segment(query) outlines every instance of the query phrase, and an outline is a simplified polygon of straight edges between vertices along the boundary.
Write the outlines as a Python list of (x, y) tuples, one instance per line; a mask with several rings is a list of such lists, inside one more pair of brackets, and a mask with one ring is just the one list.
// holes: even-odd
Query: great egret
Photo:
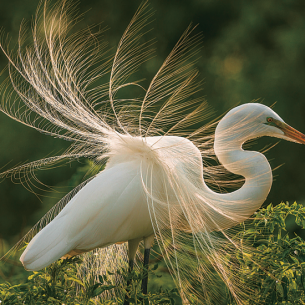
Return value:
[[(195, 81), (197, 72), (193, 65), (198, 35), (191, 35), (192, 30), (188, 28), (158, 71), (141, 99), (126, 99), (119, 97), (119, 91), (131, 86), (143, 89), (139, 82), (127, 80), (151, 55), (151, 42), (142, 42), (142, 29), (148, 23), (151, 13), (146, 4), (141, 5), (126, 30), (113, 57), (104, 54), (105, 43), (97, 44), (90, 28), (69, 37), (67, 33), (71, 26), (70, 4), (63, 0), (51, 9), (46, 2), (39, 8), (33, 30), (33, 44), (23, 50), (21, 34), (18, 53), (15, 58), (1, 46), (9, 60), (10, 81), (12, 85), (12, 91), (7, 90), (7, 84), (2, 85), (2, 111), (14, 119), (45, 133), (72, 141), (71, 148), (63, 155), (34, 162), (3, 172), (2, 176), (18, 173), (28, 174), (32, 169), (43, 168), (65, 159), (90, 157), (99, 162), (106, 161), (106, 168), (56, 205), (25, 238), (29, 240), (36, 231), (40, 230), (30, 242), (20, 259), (27, 270), (40, 270), (60, 258), (79, 254), (116, 243), (128, 242), (131, 268), (140, 241), (144, 239), (146, 265), (152, 241), (155, 237), (184, 300), (188, 300), (188, 293), (197, 293), (191, 283), (194, 278), (200, 283), (204, 296), (215, 294), (210, 287), (215, 275), (211, 273), (206, 261), (214, 267), (239, 303), (247, 298), (247, 287), (240, 286), (239, 277), (233, 275), (238, 267), (225, 259), (228, 250), (240, 246), (226, 230), (245, 220), (259, 208), (266, 198), (272, 183), (272, 173), (269, 163), (262, 153), (243, 150), (242, 145), (248, 140), (263, 136), (275, 137), (304, 144), (305, 136), (288, 125), (269, 107), (256, 103), (245, 104), (232, 109), (219, 121), (214, 138), (210, 130), (216, 123), (209, 124), (191, 132), (190, 127), (207, 116), (206, 103), (191, 96), (198, 91), (201, 84)], [(203, 166), (203, 162), (215, 156), (226, 169), (245, 178), (245, 182), (236, 192), (222, 193), (211, 190), (204, 182), (214, 175), (220, 175), (224, 172), (220, 166)], [(190, 245), (195, 249), (191, 267), (185, 264), (187, 249)], [(110, 78), (108, 84), (95, 84), (109, 72)], [(20, 100), (15, 99), (14, 92), (18, 94)]]

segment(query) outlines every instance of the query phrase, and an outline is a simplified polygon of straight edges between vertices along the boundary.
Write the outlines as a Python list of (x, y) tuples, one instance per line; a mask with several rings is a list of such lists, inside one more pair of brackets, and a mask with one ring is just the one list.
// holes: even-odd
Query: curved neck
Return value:
[(250, 138), (241, 137), (239, 132), (233, 133), (228, 136), (224, 136), (223, 127), (220, 123), (215, 133), (215, 140), (214, 147), (215, 153), (222, 165), (229, 171), (235, 174), (242, 175), (245, 179), (245, 183), (241, 188), (233, 192), (222, 194), (216, 193), (211, 190), (205, 185), (208, 190), (210, 199), (216, 204), (216, 208), (212, 214), (218, 213), (217, 224), (219, 224), (219, 229), (223, 229), (228, 228), (249, 218), (264, 202), (270, 190), (272, 183), (272, 170), (265, 156), (259, 152), (251, 151), (246, 151), (242, 149), (242, 144)]

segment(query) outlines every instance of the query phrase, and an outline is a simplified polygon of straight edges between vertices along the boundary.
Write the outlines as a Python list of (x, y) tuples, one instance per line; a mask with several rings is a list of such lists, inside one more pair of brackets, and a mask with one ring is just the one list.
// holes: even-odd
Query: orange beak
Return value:
[(301, 144), (305, 144), (305, 135), (302, 133), (293, 128), (287, 124), (283, 122), (278, 122), (280, 121), (276, 122), (277, 127), (283, 131), (285, 135), (286, 136), (293, 141)]

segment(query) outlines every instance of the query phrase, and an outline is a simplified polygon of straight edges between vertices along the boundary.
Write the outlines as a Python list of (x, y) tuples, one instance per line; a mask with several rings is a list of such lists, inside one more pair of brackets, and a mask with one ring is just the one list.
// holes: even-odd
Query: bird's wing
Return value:
[(122, 163), (103, 171), (88, 183), (80, 190), (54, 219), (33, 238), (22, 255), (21, 260), (25, 267), (29, 270), (40, 270), (73, 250), (82, 252), (89, 251), (98, 247), (104, 247), (111, 244), (145, 236), (151, 235), (153, 231), (142, 185), (139, 164), (132, 162), (127, 163)]

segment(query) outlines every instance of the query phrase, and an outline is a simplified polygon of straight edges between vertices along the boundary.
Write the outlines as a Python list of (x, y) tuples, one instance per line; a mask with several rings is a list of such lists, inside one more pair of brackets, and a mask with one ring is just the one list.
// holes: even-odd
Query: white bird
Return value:
[[(58, 204), (39, 224), (42, 228), (29, 243), (20, 259), (27, 270), (40, 270), (62, 257), (69, 257), (117, 243), (128, 242), (130, 266), (132, 266), (139, 242), (144, 239), (145, 249), (149, 250), (155, 237), (185, 303), (190, 293), (199, 293), (191, 286), (194, 279), (201, 284), (205, 296), (214, 294), (213, 289), (206, 289), (216, 277), (210, 272), (207, 262), (212, 265), (240, 304), (247, 298), (247, 287), (240, 287), (239, 277), (234, 275), (238, 267), (225, 260), (226, 252), (240, 246), (226, 230), (247, 219), (263, 204), (270, 190), (272, 182), (272, 172), (266, 157), (258, 152), (243, 150), (242, 145), (248, 140), (264, 136), (269, 136), (305, 144), (305, 136), (288, 125), (269, 107), (256, 103), (243, 104), (230, 111), (218, 122), (214, 137), (208, 132), (213, 123), (191, 132), (187, 128), (206, 116), (205, 102), (190, 98), (201, 84), (195, 82), (196, 72), (193, 67), (193, 49), (198, 37), (190, 35), (190, 28), (186, 31), (153, 79), (142, 99), (128, 99), (116, 98), (118, 91), (129, 86), (140, 86), (138, 82), (128, 82), (128, 78), (150, 56), (151, 44), (140, 42), (142, 38), (141, 31), (152, 15), (145, 4), (140, 7), (125, 32), (111, 61), (107, 55), (102, 63), (100, 58), (104, 44), (97, 45), (90, 30), (81, 32), (71, 38), (66, 36), (70, 24), (67, 3), (63, 1), (51, 9), (46, 3), (38, 9), (44, 11), (44, 21), (37, 18), (33, 30), (33, 44), (22, 53), (22, 40), (16, 59), (2, 48), (9, 60), (10, 81), (14, 84), (12, 91), (6, 92), (7, 85), (2, 86), (2, 111), (14, 119), (31, 126), (42, 132), (73, 141), (70, 150), (63, 155), (31, 163), (6, 172), (1, 175), (28, 173), (28, 169), (46, 167), (66, 158), (90, 157), (99, 162), (106, 159), (106, 168)], [(202, 166), (205, 161), (216, 156), (226, 170), (244, 177), (245, 182), (239, 189), (230, 193), (215, 192), (206, 185), (205, 181), (214, 174), (225, 173), (220, 166)], [(109, 83), (93, 87), (93, 82), (110, 72)], [(22, 110), (15, 98), (9, 100), (12, 92), (16, 92), (24, 105)], [(195, 248), (195, 259), (188, 258), (188, 247)], [(187, 258), (191, 261), (192, 266), (185, 263)], [(146, 251), (145, 263), (150, 252)], [(31, 113), (38, 114), (33, 119)], [(42, 21), (43, 31), (39, 30)], [(45, 37), (40, 38), (41, 31)]]

